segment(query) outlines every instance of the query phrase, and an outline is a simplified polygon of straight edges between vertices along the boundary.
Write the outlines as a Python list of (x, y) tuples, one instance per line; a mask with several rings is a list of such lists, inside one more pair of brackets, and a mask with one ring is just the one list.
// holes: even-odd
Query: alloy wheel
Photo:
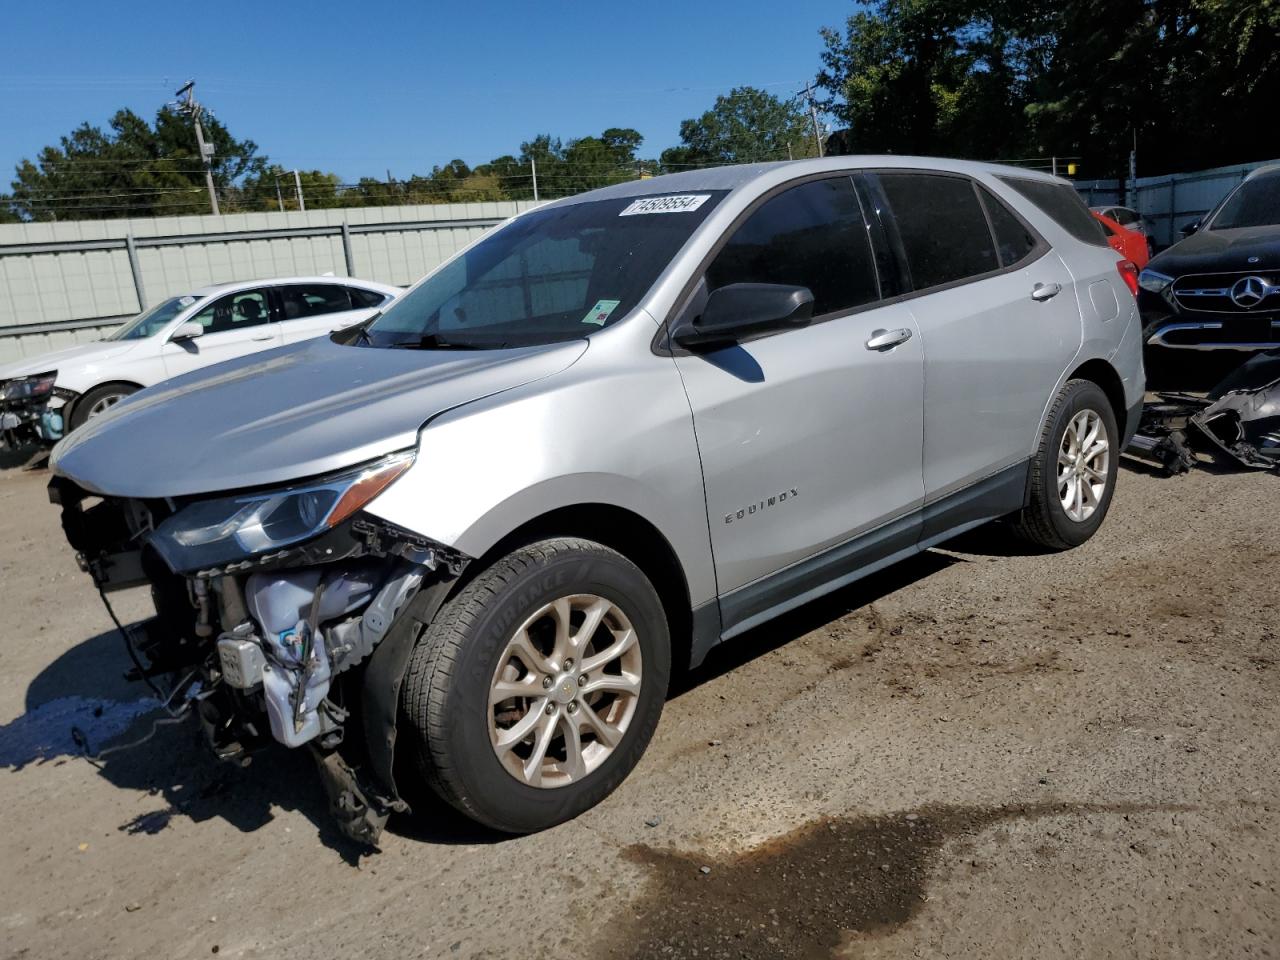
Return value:
[(90, 419), (104, 412), (125, 398), (127, 394), (107, 394), (96, 401), (89, 409), (86, 415), (86, 419)]
[(539, 608), (514, 632), (497, 664), (489, 694), (489, 731), (491, 744), (502, 766), (516, 779), (532, 787), (555, 788), (577, 782), (599, 767), (621, 743), (636, 711), (642, 684), (641, 648), (635, 631), (623, 611), (611, 601), (593, 594), (561, 597)]
[(1097, 412), (1087, 409), (1075, 414), (1067, 426), (1058, 453), (1058, 490), (1064, 512), (1074, 522), (1085, 522), (1095, 513), (1105, 492), (1109, 480), (1110, 462), (1109, 439), (1104, 421)]

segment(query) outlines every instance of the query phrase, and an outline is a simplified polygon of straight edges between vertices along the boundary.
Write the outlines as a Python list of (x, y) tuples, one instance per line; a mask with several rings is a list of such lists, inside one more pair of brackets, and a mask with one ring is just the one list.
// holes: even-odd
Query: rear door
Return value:
[(337, 282), (331, 283), (312, 283), (282, 284), (276, 288), (280, 301), (279, 323), (284, 343), (292, 343), (326, 334), (358, 323), (375, 313), (377, 306), (368, 306), (369, 299), (366, 291), (353, 289)]
[(166, 377), (171, 377), (215, 363), (278, 346), (282, 343), (279, 324), (270, 322), (271, 308), (268, 287), (245, 290), (217, 297), (187, 321), (199, 323), (204, 327), (204, 335), (193, 339), (166, 342), (160, 351)]
[(926, 502), (935, 502), (965, 487), (990, 479), (1029, 458), (1049, 396), (1081, 343), (1081, 329), (1070, 273), (1044, 240), (1007, 205), (968, 177), (934, 172), (884, 171), (868, 177), (882, 202), (912, 292), (907, 302), (922, 334), (925, 356), (924, 421), (924, 481)]
[[(912, 512), (922, 500), (921, 446), (923, 385), (921, 340), (906, 305), (883, 306), (866, 223), (849, 175), (806, 181), (763, 200), (732, 231), (710, 261), (687, 309), (694, 311), (710, 290), (733, 283), (774, 283), (807, 286), (816, 298), (812, 324), (701, 352), (676, 351), (675, 359), (689, 398), (702, 465), (724, 629), (730, 633), (765, 610), (841, 573), (822, 566), (838, 545)], [(874, 350), (867, 343), (888, 330), (897, 344)], [(762, 581), (787, 567), (786, 575)]]

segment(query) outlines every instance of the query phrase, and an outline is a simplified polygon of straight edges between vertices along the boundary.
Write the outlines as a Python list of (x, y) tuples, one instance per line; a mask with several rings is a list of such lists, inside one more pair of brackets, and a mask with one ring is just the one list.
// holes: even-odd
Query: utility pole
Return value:
[(279, 176), (275, 175), (275, 184), (277, 196), (279, 211), (284, 212), (285, 208), (284, 206)]
[(824, 151), (817, 111), (814, 101), (811, 86), (811, 82), (806, 81), (805, 94), (808, 104), (810, 112), (818, 154), (820, 158), (824, 156)]
[(532, 176), (533, 202), (538, 202), (539, 198), (536, 165), (536, 159), (531, 155), (530, 157)]
[(203, 164), (212, 215), (220, 215), (219, 206), (212, 173), (212, 158), (214, 154), (214, 146), (205, 142), (201, 119), (204, 109), (194, 98), (194, 79), (189, 81), (175, 93), (175, 97), (186, 98), (178, 100), (178, 109), (193, 119), (199, 153)]
[(296, 194), (300, 212), (305, 212), (306, 208), (301, 184), (299, 171), (294, 168), (293, 174), (295, 185)]

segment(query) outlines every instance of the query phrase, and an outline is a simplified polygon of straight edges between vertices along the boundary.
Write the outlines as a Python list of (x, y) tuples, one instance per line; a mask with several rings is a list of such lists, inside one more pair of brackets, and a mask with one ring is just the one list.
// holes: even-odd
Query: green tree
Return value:
[[(165, 107), (157, 112), (154, 125), (127, 109), (113, 115), (106, 131), (87, 122), (60, 139), (58, 146), (46, 146), (32, 159), (23, 159), (16, 167), (9, 207), (23, 219), (96, 219), (124, 216), (153, 216), (208, 212), (208, 196), (191, 120)], [(241, 181), (261, 171), (264, 162), (252, 141), (235, 139), (220, 121), (208, 114), (204, 119), (206, 141), (214, 146), (213, 173), (217, 191), (236, 197)]]
[(746, 86), (732, 89), (729, 94), (717, 97), (713, 106), (699, 117), (683, 120), (680, 126), (681, 145), (664, 151), (660, 159), (664, 169), (678, 169), (684, 166), (786, 159), (790, 156), (797, 158), (816, 155), (817, 150), (810, 118), (804, 107), (794, 100), (783, 100), (763, 90)]
[(1102, 177), (1124, 174), (1130, 149), (1136, 138), (1141, 174), (1155, 174), (1272, 157), (1277, 149), (1273, 130), (1255, 119), (1268, 113), (1280, 82), (1280, 5), (1273, 0), (1093, 0), (875, 0), (852, 13), (842, 30), (822, 30), (825, 45), (819, 82), (827, 96), (825, 107), (845, 126), (836, 139), (841, 152), (925, 153), (993, 159), (1080, 156), (1084, 175)]

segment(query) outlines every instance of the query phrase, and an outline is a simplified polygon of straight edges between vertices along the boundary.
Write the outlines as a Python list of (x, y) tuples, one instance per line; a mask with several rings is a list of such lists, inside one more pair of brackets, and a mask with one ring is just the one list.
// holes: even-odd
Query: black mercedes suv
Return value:
[(1139, 304), (1144, 325), (1144, 341), (1148, 347), (1193, 350), (1259, 351), (1280, 348), (1280, 164), (1256, 169), (1210, 213), (1184, 229), (1188, 237), (1151, 260), (1139, 276)]

